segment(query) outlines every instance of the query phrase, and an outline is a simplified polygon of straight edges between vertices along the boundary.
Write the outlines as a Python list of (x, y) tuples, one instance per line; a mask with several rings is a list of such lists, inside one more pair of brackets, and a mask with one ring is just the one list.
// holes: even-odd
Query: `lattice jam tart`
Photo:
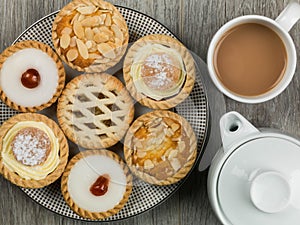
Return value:
[(93, 72), (101, 72), (115, 65), (121, 58), (125, 52), (129, 37), (127, 25), (125, 20), (116, 7), (106, 1), (100, 0), (73, 0), (63, 8), (60, 11), (54, 21), (52, 32), (52, 39), (56, 50), (63, 60), (72, 68), (80, 71)]
[(195, 161), (197, 153), (197, 143), (195, 134), (189, 123), (182, 117), (175, 113), (170, 111), (158, 110), (144, 114), (135, 120), (129, 129), (126, 135), (124, 145), (124, 151), (125, 159), (132, 172), (143, 180), (149, 183), (159, 185), (168, 185), (177, 182), (187, 175)]
[(45, 116), (40, 114), (28, 113), (23, 114), (19, 114), (6, 121), (0, 128), (0, 145), (1, 149), (0, 162), (0, 172), (6, 179), (19, 186), (29, 188), (40, 188), (50, 184), (59, 178), (63, 172), (67, 163), (68, 157), (68, 145), (65, 136), (56, 123)]
[(65, 71), (62, 63), (56, 53), (52, 50), (50, 46), (40, 42), (30, 40), (19, 42), (5, 49), (0, 56), (0, 97), (3, 102), (13, 109), (23, 112), (34, 112), (39, 111), (53, 104), (61, 93), (65, 83)]
[(121, 158), (115, 153), (104, 149), (102, 150), (87, 150), (78, 154), (71, 159), (62, 177), (61, 184), (61, 188), (64, 199), (74, 212), (83, 217), (94, 220), (101, 219), (111, 216), (119, 212), (126, 203), (132, 190), (132, 177), (128, 168)]
[(57, 111), (57, 115), (59, 123), (68, 138), (75, 143), (85, 148), (94, 149), (106, 148), (112, 146), (122, 139), (133, 119), (134, 113), (133, 101), (130, 95), (120, 80), (111, 75), (104, 73), (94, 73), (81, 75), (75, 78), (68, 83), (58, 101)]
[(168, 109), (174, 107), (186, 99), (194, 87), (195, 77), (195, 67), (193, 58), (186, 47), (178, 41), (170, 36), (158, 34), (153, 34), (141, 38), (130, 47), (125, 57), (123, 68), (125, 82), (127, 88), (135, 99), (145, 106), (156, 109)]

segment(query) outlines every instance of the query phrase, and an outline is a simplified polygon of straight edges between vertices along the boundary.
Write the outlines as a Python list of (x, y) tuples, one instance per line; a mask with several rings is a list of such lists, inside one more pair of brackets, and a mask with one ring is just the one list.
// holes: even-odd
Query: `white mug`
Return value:
[[(288, 32), (298, 20), (300, 17), (300, 6), (297, 2), (292, 2), (288, 4), (288, 5), (275, 20), (273, 20), (267, 17), (256, 15), (249, 15), (238, 17), (228, 22), (220, 28), (214, 36), (211, 42), (208, 50), (207, 61), (208, 68), (210, 76), (213, 82), (218, 89), (224, 94), (232, 99), (240, 102), (249, 103), (259, 103), (267, 101), (275, 97), (281, 93), (289, 84), (293, 77), (296, 67), (297, 62), (297, 58), (295, 46), (291, 37)], [(284, 74), (281, 80), (274, 88), (267, 92), (261, 95), (250, 97), (245, 96), (241, 96), (227, 89), (218, 78), (214, 66), (214, 55), (215, 49), (220, 40), (226, 32), (237, 26), (246, 23), (255, 23), (260, 24), (266, 26), (274, 31), (281, 39), (285, 46), (287, 54), (287, 66)]]

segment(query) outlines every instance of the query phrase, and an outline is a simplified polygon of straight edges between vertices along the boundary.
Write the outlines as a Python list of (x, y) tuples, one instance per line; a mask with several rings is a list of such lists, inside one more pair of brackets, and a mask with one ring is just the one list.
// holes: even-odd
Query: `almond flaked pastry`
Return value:
[(0, 155), (0, 172), (6, 179), (19, 186), (27, 188), (40, 188), (49, 185), (59, 178), (64, 170), (67, 163), (69, 150), (67, 140), (57, 124), (45, 116), (40, 114), (32, 113), (24, 113), (22, 114), (17, 114), (5, 122), (3, 124), (0, 129)]
[(78, 51), (75, 49), (71, 49), (67, 52), (67, 56), (66, 54), (67, 59), (71, 62), (75, 60), (78, 56)]
[(185, 177), (192, 167), (196, 158), (197, 152), (196, 147), (196, 137), (189, 123), (183, 118), (177, 114), (169, 111), (164, 111), (158, 110), (143, 115), (133, 122), (126, 135), (124, 145), (124, 153), (126, 161), (133, 173), (145, 181), (153, 184), (162, 185), (168, 185), (177, 182), (184, 177)]
[[(71, 67), (80, 71), (92, 72), (93, 71), (101, 72), (115, 65), (121, 58), (125, 52), (129, 37), (127, 25), (123, 17), (117, 9), (111, 4), (102, 0), (74, 0), (64, 7), (58, 14), (53, 24), (52, 34), (53, 44), (61, 58)], [(75, 49), (80, 53), (77, 55), (73, 53), (71, 58), (69, 51)], [(100, 58), (108, 58), (108, 60), (103, 60), (99, 61)], [(88, 41), (94, 41), (92, 45)], [(95, 53), (99, 55), (99, 57), (95, 57)]]

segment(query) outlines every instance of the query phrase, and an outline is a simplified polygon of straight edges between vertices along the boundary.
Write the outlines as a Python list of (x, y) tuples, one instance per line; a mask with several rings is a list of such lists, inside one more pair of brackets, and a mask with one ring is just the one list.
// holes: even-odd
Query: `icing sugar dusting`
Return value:
[(148, 56), (145, 60), (144, 64), (142, 68), (142, 76), (147, 86), (148, 86), (153, 89), (160, 90), (165, 90), (173, 87), (177, 82), (179, 78), (177, 74), (179, 69), (172, 60), (169, 55), (163, 53), (161, 54), (153, 54)]
[(25, 128), (18, 132), (18, 133), (15, 137), (12, 143), (12, 149), (15, 157), (17, 161), (18, 161), (25, 165), (32, 166), (38, 165), (42, 163), (46, 158), (47, 156), (47, 152), (50, 147), (50, 142), (49, 138), (43, 131), (36, 128)]
[(162, 70), (164, 68), (163, 64), (167, 64), (172, 65), (172, 61), (170, 59), (167, 54), (155, 54), (148, 56), (145, 62), (145, 65), (156, 69), (158, 70)]

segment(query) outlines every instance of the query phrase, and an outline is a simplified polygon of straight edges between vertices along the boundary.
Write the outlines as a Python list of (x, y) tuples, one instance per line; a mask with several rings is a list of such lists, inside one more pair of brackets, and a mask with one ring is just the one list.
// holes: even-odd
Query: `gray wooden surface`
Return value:
[[(206, 55), (209, 43), (215, 32), (227, 21), (238, 16), (248, 14), (258, 14), (267, 16), (274, 19), (289, 1), (283, 0), (142, 0), (110, 0), (115, 4), (133, 8), (152, 16), (172, 30), (183, 42), (187, 47), (199, 55), (202, 59), (206, 60)], [(213, 225), (220, 224), (211, 209), (207, 197), (206, 187), (207, 171), (199, 173), (195, 170), (180, 190), (169, 199), (154, 209), (143, 214), (123, 221), (109, 224), (115, 225), (120, 224), (150, 224), (189, 225), (194, 224), (205, 225)], [(226, 98), (226, 111), (235, 110), (241, 113), (252, 122), (255, 126), (276, 128), (300, 138), (300, 66), (298, 61), (297, 70), (294, 78), (290, 85), (280, 96), (266, 103), (252, 105), (239, 103)], [(62, 224), (66, 225), (77, 224), (89, 224), (83, 222), (71, 220), (57, 215), (38, 205), (30, 199), (19, 189), (0, 177), (0, 225), (19, 225)], [(14, 39), (27, 27), (40, 18), (62, 7), (69, 0), (1, 0), (0, 7), (0, 52), (11, 44)], [(300, 50), (300, 22), (289, 32), (296, 43), (298, 59)], [(218, 104), (216, 101), (209, 104)]]

